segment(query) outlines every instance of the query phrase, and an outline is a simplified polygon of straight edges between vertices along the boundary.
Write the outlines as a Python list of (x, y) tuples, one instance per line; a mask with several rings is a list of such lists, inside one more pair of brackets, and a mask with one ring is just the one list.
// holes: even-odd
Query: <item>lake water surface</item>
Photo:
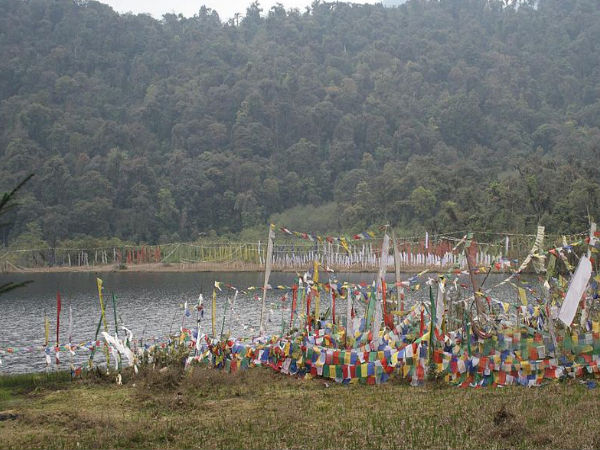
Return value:
[[(62, 298), (61, 328), (60, 339), (62, 344), (66, 344), (70, 304), (73, 312), (73, 344), (93, 340), (100, 313), (96, 282), (97, 275), (103, 279), (107, 318), (110, 332), (114, 335), (114, 316), (112, 306), (112, 293), (116, 294), (119, 322), (132, 330), (135, 339), (165, 337), (178, 330), (182, 323), (189, 328), (196, 327), (196, 314), (193, 309), (190, 317), (184, 318), (183, 303), (195, 304), (201, 292), (204, 296), (205, 314), (200, 327), (209, 333), (211, 298), (215, 279), (244, 289), (250, 286), (262, 286), (264, 274), (244, 272), (179, 273), (167, 272), (149, 273), (112, 272), (98, 274), (91, 273), (60, 273), (6, 274), (0, 275), (0, 282), (33, 280), (32, 284), (0, 296), (0, 349), (4, 350), (8, 347), (22, 348), (32, 346), (40, 347), (44, 345), (44, 311), (48, 315), (50, 323), (50, 343), (54, 345), (56, 338), (56, 291), (60, 290)], [(226, 323), (225, 330), (231, 329), (232, 335), (238, 337), (256, 336), (260, 318), (260, 301), (254, 297), (260, 290), (245, 295), (240, 293), (237, 299), (232, 320)], [(0, 353), (2, 361), (0, 372), (18, 372), (44, 370), (45, 360), (43, 350), (20, 351), (8, 355)], [(280, 308), (283, 291), (271, 290), (268, 296), (269, 321), (266, 328), (268, 333), (280, 333), (282, 316), (289, 323), (290, 300)], [(372, 282), (375, 275), (371, 273), (339, 273), (335, 275), (340, 281), (359, 282)], [(217, 333), (221, 330), (223, 314), (231, 290), (224, 289), (217, 297)], [(494, 298), (510, 302), (516, 298), (515, 290), (506, 284), (493, 292)], [(272, 286), (293, 284), (294, 274), (276, 272), (271, 275), (270, 282)], [(407, 304), (428, 298), (428, 289), (407, 293)], [(498, 274), (490, 276), (485, 286), (491, 286), (507, 276)], [(79, 350), (75, 360), (81, 364), (90, 356), (86, 350)], [(62, 368), (68, 368), (69, 355), (62, 351)], [(323, 312), (329, 305), (329, 299), (322, 295), (321, 308)], [(393, 282), (393, 274), (387, 273), (388, 282)], [(338, 309), (338, 314), (344, 311), (345, 302)], [(97, 360), (104, 359), (100, 352), (96, 353)], [(426, 281), (430, 274), (425, 274), (421, 280)], [(468, 283), (468, 277), (464, 277), (463, 283)], [(405, 279), (413, 275), (404, 275)]]

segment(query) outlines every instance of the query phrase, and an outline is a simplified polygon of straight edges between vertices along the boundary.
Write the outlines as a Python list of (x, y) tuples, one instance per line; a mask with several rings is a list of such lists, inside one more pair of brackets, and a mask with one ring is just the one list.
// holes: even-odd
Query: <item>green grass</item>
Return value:
[(60, 372), (38, 373), (30, 373), (0, 376), (0, 388), (30, 388), (40, 386), (48, 387), (50, 385), (58, 383), (62, 383), (70, 381), (70, 372), (64, 371), (58, 371)]
[(232, 374), (206, 368), (197, 368), (189, 372), (171, 368), (163, 372), (149, 371), (135, 378), (127, 375), (123, 386), (116, 386), (111, 379), (91, 374), (78, 381), (50, 380), (46, 383), (9, 382), (0, 378), (0, 411), (10, 410), (18, 418), (0, 421), (0, 448), (357, 448), (597, 448), (600, 444), (600, 391), (588, 389), (578, 383), (558, 383), (539, 388), (509, 388), (463, 389), (441, 386), (415, 388), (393, 381), (379, 386), (339, 385), (321, 380), (302, 380), (277, 374), (268, 369), (257, 368)]

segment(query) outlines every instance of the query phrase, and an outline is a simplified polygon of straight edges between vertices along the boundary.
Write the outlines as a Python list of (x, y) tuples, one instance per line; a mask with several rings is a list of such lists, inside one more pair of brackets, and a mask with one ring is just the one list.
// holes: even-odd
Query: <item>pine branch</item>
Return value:
[(15, 203), (10, 203), (14, 198), (16, 194), (34, 175), (33, 172), (20, 182), (13, 190), (9, 192), (5, 192), (0, 199), (0, 215), (4, 214), (13, 207), (15, 206)]
[(13, 290), (18, 288), (23, 287), (33, 282), (32, 280), (28, 280), (23, 282), (17, 283), (10, 282), (0, 285), (0, 295), (2, 295)]

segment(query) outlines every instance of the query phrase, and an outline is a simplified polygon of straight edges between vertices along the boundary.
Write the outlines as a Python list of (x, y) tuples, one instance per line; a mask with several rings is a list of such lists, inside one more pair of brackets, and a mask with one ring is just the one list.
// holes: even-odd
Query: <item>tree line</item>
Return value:
[(403, 231), (475, 229), (529, 232), (540, 222), (551, 232), (577, 232), (587, 228), (588, 216), (599, 217), (600, 187), (600, 3), (595, 0), (547, 0), (510, 2), (495, 0), (412, 0), (397, 8), (316, 1), (307, 10), (287, 10), (279, 4), (264, 12), (257, 1), (242, 16), (223, 22), (216, 12), (203, 6), (191, 19), (167, 13), (160, 21), (145, 15), (118, 14), (102, 3), (79, 0), (0, 0), (0, 187), (9, 190), (32, 171), (37, 175), (21, 191), (21, 207), (13, 212), (3, 232), (4, 243), (55, 245), (66, 240), (107, 238), (148, 243), (197, 239), (202, 236), (245, 236), (272, 221), (313, 232), (354, 231), (385, 222)]

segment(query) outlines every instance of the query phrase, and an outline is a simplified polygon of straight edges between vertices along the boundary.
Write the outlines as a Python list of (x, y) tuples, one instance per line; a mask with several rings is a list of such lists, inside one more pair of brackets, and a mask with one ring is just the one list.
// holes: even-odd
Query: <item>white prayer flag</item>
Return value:
[(566, 296), (561, 307), (559, 314), (559, 318), (566, 326), (570, 326), (576, 314), (580, 300), (586, 289), (592, 270), (591, 262), (587, 256), (582, 256), (579, 264), (569, 286)]

